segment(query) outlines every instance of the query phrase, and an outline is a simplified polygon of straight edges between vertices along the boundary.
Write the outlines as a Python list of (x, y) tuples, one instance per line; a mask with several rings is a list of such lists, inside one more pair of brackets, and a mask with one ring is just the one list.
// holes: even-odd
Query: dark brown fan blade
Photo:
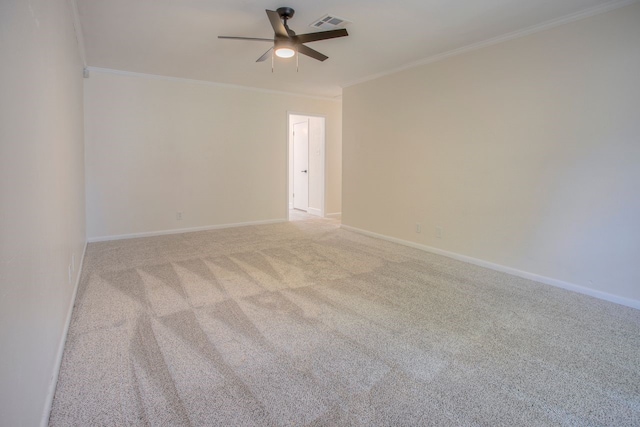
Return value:
[(264, 61), (271, 56), (271, 53), (273, 49), (273, 47), (272, 47), (264, 53), (261, 57), (256, 60), (256, 62), (262, 62)]
[(319, 52), (304, 45), (300, 44), (301, 45), (297, 45), (297, 47), (298, 53), (303, 54), (318, 60), (320, 61), (324, 61), (329, 58), (325, 55)]
[(305, 43), (335, 38), (341, 37), (348, 36), (347, 29), (337, 29), (339, 30), (334, 30), (298, 35), (292, 38), (297, 42), (300, 43)]
[(274, 31), (275, 35), (281, 37), (289, 37), (289, 36), (281, 20), (279, 13), (275, 11), (267, 10), (266, 11), (269, 19)]
[(261, 38), (241, 37), (227, 36), (218, 36), (219, 39), (223, 39), (242, 40), (257, 41), (261, 41), (274, 42), (274, 40), (273, 39)]

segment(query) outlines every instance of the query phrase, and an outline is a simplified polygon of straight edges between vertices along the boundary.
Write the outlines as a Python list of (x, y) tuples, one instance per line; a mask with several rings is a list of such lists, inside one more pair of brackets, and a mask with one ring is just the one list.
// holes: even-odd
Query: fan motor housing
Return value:
[(294, 9), (290, 7), (281, 7), (277, 9), (276, 10), (276, 11), (282, 19), (288, 20), (289, 19), (293, 17), (295, 13)]

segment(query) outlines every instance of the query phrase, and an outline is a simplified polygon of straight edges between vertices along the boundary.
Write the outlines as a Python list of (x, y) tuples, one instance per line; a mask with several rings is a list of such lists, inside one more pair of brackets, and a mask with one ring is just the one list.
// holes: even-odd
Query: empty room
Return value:
[(347, 1), (117, 0), (1, 0), (0, 9), (0, 426), (640, 426), (640, 3), (636, 0), (461, 0)]

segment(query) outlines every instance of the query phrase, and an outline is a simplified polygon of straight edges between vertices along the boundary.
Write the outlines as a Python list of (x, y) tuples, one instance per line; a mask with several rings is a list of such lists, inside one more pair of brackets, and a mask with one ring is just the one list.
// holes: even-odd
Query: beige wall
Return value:
[[(288, 110), (327, 116), (327, 150), (329, 158), (335, 161), (335, 152), (341, 151), (341, 102), (186, 81), (92, 71), (90, 78), (85, 80), (87, 225), (89, 238), (124, 235), (287, 218), (287, 126)], [(327, 188), (328, 209), (339, 209), (340, 184)], [(184, 213), (181, 222), (176, 219), (176, 212)], [(341, 166), (331, 164), (330, 171)]]
[[(53, 390), (52, 385), (57, 368), (60, 345), (63, 338), (85, 240), (84, 206), (82, 65), (75, 37), (71, 10), (66, 0), (3, 0), (0, 4), (0, 321), (0, 426), (36, 426), (48, 414), (47, 410)], [(75, 268), (69, 281), (68, 268), (75, 254)]]
[[(343, 224), (562, 281), (640, 302), (640, 66), (640, 3), (521, 38), (346, 88), (343, 95)], [(415, 223), (422, 224), (422, 233), (415, 233)], [(442, 238), (436, 238), (436, 227), (442, 227)]]

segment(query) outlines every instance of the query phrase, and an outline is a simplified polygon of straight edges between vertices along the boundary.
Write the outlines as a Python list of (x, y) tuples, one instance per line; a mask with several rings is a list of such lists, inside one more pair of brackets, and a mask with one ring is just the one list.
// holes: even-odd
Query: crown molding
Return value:
[(554, 19), (519, 30), (472, 44), (438, 54), (385, 71), (351, 81), (341, 86), (343, 89), (355, 85), (376, 79), (402, 71), (443, 60), (455, 56), (470, 52), (501, 43), (547, 30), (559, 26), (584, 19), (639, 2), (639, 0), (614, 0), (609, 2), (575, 13)]
[(291, 96), (334, 102), (342, 102), (340, 98), (317, 96), (291, 92), (282, 91), (232, 84), (201, 80), (142, 73), (98, 67), (88, 66), (87, 70), (94, 72), (150, 79), (196, 84), (219, 87), (258, 92), (263, 93), (270, 94)]

